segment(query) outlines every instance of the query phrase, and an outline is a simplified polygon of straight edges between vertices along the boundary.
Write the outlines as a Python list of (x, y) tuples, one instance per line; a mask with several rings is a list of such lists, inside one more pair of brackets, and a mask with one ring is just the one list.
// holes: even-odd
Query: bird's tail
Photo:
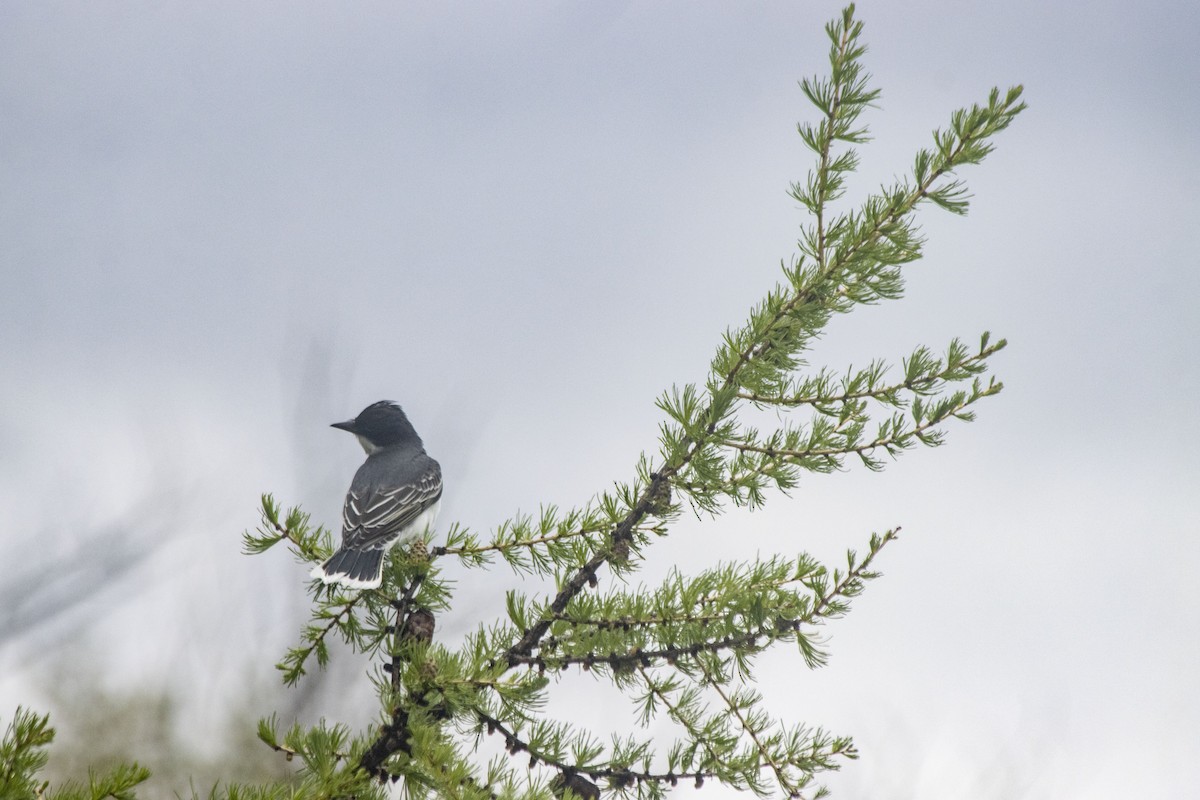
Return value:
[(385, 551), (381, 549), (357, 550), (340, 547), (327, 561), (311, 570), (312, 577), (322, 580), (325, 584), (340, 583), (349, 588), (358, 589), (376, 588), (381, 584), (382, 562)]

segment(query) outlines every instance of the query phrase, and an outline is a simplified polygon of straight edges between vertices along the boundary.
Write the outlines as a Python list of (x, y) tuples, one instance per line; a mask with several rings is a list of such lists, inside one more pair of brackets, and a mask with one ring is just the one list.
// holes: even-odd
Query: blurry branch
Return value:
[[(170, 516), (155, 504), (148, 504), (129, 514), (128, 520), (91, 532), (78, 532), (78, 546), (74, 552), (56, 557), (53, 564), (30, 562), (31, 566), (21, 569), (20, 565), (26, 559), (14, 559), (0, 594), (0, 606), (6, 610), (0, 617), (0, 642), (13, 642), (32, 632), (44, 631), (74, 610), (95, 603), (99, 595), (112, 588), (162, 546), (161, 527)], [(38, 541), (55, 541), (58, 535), (44, 532), (32, 538)]]

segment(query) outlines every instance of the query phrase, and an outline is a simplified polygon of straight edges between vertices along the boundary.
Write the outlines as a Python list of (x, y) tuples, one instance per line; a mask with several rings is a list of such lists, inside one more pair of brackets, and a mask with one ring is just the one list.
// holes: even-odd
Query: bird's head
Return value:
[(354, 419), (344, 422), (332, 423), (333, 427), (355, 434), (365, 451), (370, 454), (381, 448), (407, 443), (421, 445), (421, 441), (415, 430), (400, 406), (394, 402), (385, 400), (377, 402), (367, 407)]

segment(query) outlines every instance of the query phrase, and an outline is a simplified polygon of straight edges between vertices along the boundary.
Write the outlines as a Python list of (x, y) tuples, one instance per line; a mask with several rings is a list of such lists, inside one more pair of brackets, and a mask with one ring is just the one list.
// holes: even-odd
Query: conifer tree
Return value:
[[(452, 524), (439, 544), (392, 551), (379, 589), (354, 592), (312, 581), (312, 619), (277, 667), (291, 685), (330, 659), (329, 641), (338, 636), (360, 655), (379, 698), (380, 720), (364, 730), (333, 722), (281, 730), (273, 718), (259, 723), (259, 738), (297, 765), (296, 781), (288, 785), (228, 786), (219, 791), (226, 797), (383, 797), (392, 782), (414, 798), (660, 798), (673, 788), (716, 782), (763, 796), (822, 797), (819, 775), (857, 756), (851, 739), (811, 724), (774, 718), (751, 683), (757, 655), (774, 646), (791, 646), (809, 668), (826, 663), (818, 629), (846, 612), (873, 577), (879, 552), (897, 538), (898, 528), (871, 534), (863, 552), (849, 551), (844, 564), (829, 568), (805, 554), (721, 564), (688, 576), (675, 569), (657, 586), (639, 585), (635, 575), (683, 513), (699, 515), (714, 530), (731, 506), (757, 507), (793, 488), (804, 472), (826, 473), (859, 464), (873, 471), (915, 445), (940, 445), (951, 420), (973, 420), (976, 403), (1001, 391), (987, 363), (1006, 343), (983, 333), (974, 347), (954, 339), (942, 354), (918, 345), (896, 370), (881, 360), (845, 372), (805, 369), (804, 355), (835, 315), (902, 296), (905, 266), (921, 258), (923, 241), (914, 217), (920, 207), (931, 204), (956, 214), (967, 212), (969, 194), (959, 172), (990, 154), (993, 139), (1023, 108), (1020, 87), (991, 92), (984, 103), (956, 111), (914, 160), (909, 174), (850, 208), (841, 206), (846, 178), (860, 164), (856, 148), (869, 140), (862, 115), (880, 97), (863, 67), (862, 26), (850, 5), (829, 25), (829, 74), (800, 81), (816, 119), (798, 125), (800, 140), (813, 156), (813, 168), (790, 192), (808, 214), (796, 254), (782, 267), (782, 279), (718, 345), (707, 374), (656, 399), (663, 416), (657, 444), (632, 467), (631, 476), (578, 509), (548, 508), (504, 522), (485, 535)], [(644, 733), (602, 734), (548, 713), (562, 673), (586, 670), (619, 690), (644, 723), (670, 721), (675, 738), (656, 740)], [(503, 615), (450, 648), (436, 636), (437, 620), (455, 606), (454, 586), (444, 577), (450, 563), (457, 569), (509, 568), (514, 578)], [(245, 551), (258, 554), (284, 542), (301, 562), (317, 564), (329, 556), (333, 537), (297, 507), (285, 512), (269, 494), (262, 499), (262, 527), (245, 535)], [(48, 729), (45, 719), (19, 710), (4, 744), (6, 786), (30, 797)], [(746, 420), (761, 408), (777, 411), (782, 424), (763, 431)], [(107, 779), (123, 797), (141, 773), (135, 766)], [(552, 591), (526, 594), (521, 588), (530, 574), (549, 581)], [(476, 754), (487, 739), (498, 744), (491, 759)], [(100, 796), (76, 786), (58, 796)]]

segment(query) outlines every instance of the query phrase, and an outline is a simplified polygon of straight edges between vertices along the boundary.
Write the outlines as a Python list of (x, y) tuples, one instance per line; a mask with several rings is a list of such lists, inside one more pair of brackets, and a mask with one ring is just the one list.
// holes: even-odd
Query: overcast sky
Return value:
[[(745, 4), (53, 3), (0, 3), (0, 556), (3, 596), (34, 598), (10, 614), (0, 646), (0, 718), (39, 698), (39, 676), (86, 650), (98, 684), (179, 687), (181, 675), (199, 675), (184, 702), (212, 726), (252, 669), (269, 681), (303, 607), (304, 573), (281, 552), (252, 560), (238, 555), (240, 531), (256, 524), (257, 495), (268, 490), (332, 525), (361, 451), (328, 425), (383, 397), (401, 401), (447, 475), (442, 516), (485, 532), (520, 509), (579, 504), (631, 471), (639, 452), (656, 448), (656, 395), (672, 384), (701, 380), (720, 335), (776, 282), (805, 219), (786, 191), (810, 166), (794, 124), (812, 118), (796, 80), (827, 68), (823, 25), (841, 6), (826, 2)], [(815, 475), (759, 513), (686, 526), (649, 554), (648, 574), (803, 548), (827, 560), (898, 523), (906, 533), (881, 559), (885, 574), (830, 631), (831, 665), (809, 674), (791, 652), (763, 661), (762, 685), (778, 713), (855, 736), (863, 758), (829, 781), (837, 797), (1180, 798), (1200, 786), (1200, 611), (1197, 441), (1200, 130), (1200, 7), (1190, 3), (861, 3), (870, 70), (883, 94), (851, 199), (903, 173), (932, 129), (997, 85), (1025, 84), (1029, 105), (982, 167), (963, 172), (976, 196), (968, 218), (926, 210), (927, 257), (910, 268), (907, 298), (836, 320), (810, 360), (839, 368), (990, 331), (1011, 341), (995, 365), (1007, 388), (940, 449), (909, 453), (881, 474)], [(473, 625), (495, 602), (467, 586), (449, 632)]]

